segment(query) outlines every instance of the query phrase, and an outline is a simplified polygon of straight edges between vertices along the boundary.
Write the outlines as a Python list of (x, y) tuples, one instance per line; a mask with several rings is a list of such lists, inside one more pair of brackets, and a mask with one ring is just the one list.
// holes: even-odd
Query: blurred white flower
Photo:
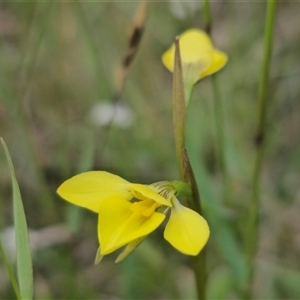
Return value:
[[(29, 229), (29, 236), (31, 252), (33, 255), (36, 251), (47, 248), (60, 244), (68, 242), (71, 238), (71, 233), (70, 229), (63, 224), (57, 224), (52, 226), (41, 228), (43, 229), (35, 230)], [(13, 226), (4, 228), (0, 233), (0, 236), (7, 255), (10, 262), (14, 263), (16, 258), (15, 230)]]
[(176, 0), (169, 0), (169, 8), (172, 14), (178, 19), (184, 19), (192, 16), (202, 7), (203, 3), (199, 1), (195, 1), (193, 2), (191, 1), (183, 2)]
[[(31, 252), (32, 257), (38, 251), (44, 249), (57, 245), (69, 242), (72, 236), (71, 230), (64, 224), (56, 224), (36, 230), (29, 229), (29, 236)], [(16, 261), (16, 253), (15, 234), (15, 230), (13, 226), (11, 226), (3, 229), (0, 233), (0, 237), (8, 259), (13, 265)], [(0, 258), (0, 294), (6, 289), (10, 282), (3, 264)]]
[(127, 128), (131, 126), (134, 122), (135, 116), (133, 111), (127, 106), (123, 104), (116, 104), (105, 102), (101, 102), (93, 106), (90, 112), (89, 118), (92, 123), (97, 126), (103, 126), (111, 124), (118, 127), (123, 128)]

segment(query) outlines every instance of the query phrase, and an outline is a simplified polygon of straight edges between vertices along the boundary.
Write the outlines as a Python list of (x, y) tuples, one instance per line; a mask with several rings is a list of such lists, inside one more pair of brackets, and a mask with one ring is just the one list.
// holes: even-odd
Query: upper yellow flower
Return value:
[[(196, 29), (190, 29), (179, 36), (180, 49), (181, 59), (183, 69), (184, 81), (191, 81), (193, 85), (200, 79), (204, 77), (212, 74), (216, 72), (222, 68), (226, 63), (228, 59), (226, 54), (214, 48), (210, 39), (208, 35), (203, 31)], [(175, 48), (174, 43), (169, 50), (165, 52), (162, 58), (163, 63), (172, 73), (174, 70), (174, 60)]]
[(170, 217), (165, 229), (164, 238), (178, 250), (185, 254), (192, 255), (197, 255), (207, 242), (209, 235), (209, 228), (205, 219), (194, 211), (181, 205), (175, 196), (176, 190), (165, 183), (159, 183), (151, 185), (146, 185), (131, 183), (118, 176), (102, 171), (92, 171), (77, 175), (66, 181), (59, 187), (57, 191), (60, 196), (71, 203), (87, 208), (99, 214), (98, 225), (98, 237), (100, 245), (96, 260), (100, 261), (103, 256), (108, 254), (123, 246), (127, 245), (126, 249), (118, 256), (116, 263), (124, 258), (139, 245), (142, 240), (153, 231), (162, 223), (166, 216), (166, 212), (171, 209)]

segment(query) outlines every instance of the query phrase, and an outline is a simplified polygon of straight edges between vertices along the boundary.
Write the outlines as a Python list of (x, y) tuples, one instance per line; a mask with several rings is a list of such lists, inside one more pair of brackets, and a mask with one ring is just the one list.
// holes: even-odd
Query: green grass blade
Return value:
[(0, 138), (2, 144), (4, 148), (6, 156), (9, 166), (12, 180), (13, 198), (13, 207), (15, 228), (16, 242), (17, 268), (17, 274), (20, 292), (22, 299), (32, 299), (33, 295), (33, 275), (32, 264), (28, 234), (27, 224), (20, 191), (16, 178), (11, 158), (7, 147), (3, 139)]
[(0, 252), (3, 259), (4, 264), (6, 268), (12, 285), (18, 300), (21, 300), (21, 297), (19, 288), (14, 274), (13, 271), (12, 267), (7, 257), (6, 253), (2, 244), (1, 238), (0, 240)]

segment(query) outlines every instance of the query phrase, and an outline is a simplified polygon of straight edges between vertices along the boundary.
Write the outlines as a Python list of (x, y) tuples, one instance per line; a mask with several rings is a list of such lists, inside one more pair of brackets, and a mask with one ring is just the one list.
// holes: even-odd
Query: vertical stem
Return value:
[(204, 0), (204, 7), (203, 11), (204, 15), (205, 30), (210, 36), (211, 30), (212, 22), (210, 9), (209, 0)]
[(272, 44), (274, 28), (275, 21), (276, 9), (277, 0), (268, 0), (267, 12), (266, 19), (265, 29), (264, 48), (264, 54), (263, 63), (261, 71), (261, 75), (258, 96), (258, 106), (259, 120), (256, 141), (258, 148), (264, 139), (265, 129), (266, 110), (267, 104), (267, 93), (269, 74), (270, 65), (272, 49)]
[(206, 298), (206, 252), (206, 248), (204, 248), (198, 255), (193, 257), (193, 265), (195, 276), (197, 291), (198, 299), (201, 300), (205, 300)]
[[(218, 160), (220, 163), (220, 167), (223, 179), (224, 195), (224, 202), (227, 202), (228, 198), (229, 198), (228, 193), (228, 172), (226, 162), (225, 148), (224, 120), (224, 116), (222, 99), (219, 91), (219, 87), (216, 75), (212, 75), (211, 78), (212, 86), (214, 97), (214, 105), (216, 128), (217, 139), (218, 149)], [(212, 26), (212, 21), (209, 0), (205, 0), (204, 3), (203, 15), (204, 13), (205, 30), (209, 36), (210, 35)]]
[[(201, 206), (199, 193), (193, 172), (185, 146), (185, 131), (186, 117), (185, 90), (181, 62), (179, 42), (179, 38), (176, 36), (175, 45), (174, 70), (173, 77), (173, 119), (175, 143), (177, 160), (182, 181), (183, 180), (191, 185), (193, 193), (193, 203), (189, 206), (200, 214), (201, 214)], [(193, 258), (193, 264), (196, 283), (198, 298), (200, 300), (205, 300), (205, 281), (206, 277), (205, 268), (205, 253), (203, 251)]]
[(246, 255), (248, 271), (248, 295), (251, 299), (251, 288), (254, 276), (255, 270), (254, 258), (257, 250), (258, 240), (259, 219), (260, 197), (261, 173), (264, 154), (265, 144), (266, 119), (267, 109), (267, 93), (269, 73), (272, 49), (272, 45), (277, 0), (268, 0), (265, 28), (264, 47), (264, 52), (258, 96), (258, 126), (256, 136), (256, 142), (257, 150), (253, 174), (252, 190), (252, 194), (250, 202), (250, 207), (246, 240)]
[[(198, 255), (193, 257), (193, 262), (192, 260), (194, 270), (198, 299), (202, 300), (206, 299), (206, 280), (207, 276), (206, 271), (206, 248), (204, 248)], [(189, 204), (189, 207), (198, 212), (201, 216), (202, 214), (201, 198), (199, 192), (195, 177), (189, 158), (188, 153), (185, 148), (183, 152), (184, 174), (184, 180), (191, 185), (193, 196), (193, 202)]]
[(217, 136), (218, 152), (218, 158), (223, 179), (224, 199), (225, 203), (228, 199), (228, 173), (226, 161), (225, 148), (226, 150), (225, 143), (225, 137), (224, 128), (225, 124), (224, 120), (223, 105), (219, 90), (219, 86), (217, 81), (217, 77), (213, 74), (211, 78), (213, 92), (214, 94), (214, 102), (215, 120), (216, 132)]

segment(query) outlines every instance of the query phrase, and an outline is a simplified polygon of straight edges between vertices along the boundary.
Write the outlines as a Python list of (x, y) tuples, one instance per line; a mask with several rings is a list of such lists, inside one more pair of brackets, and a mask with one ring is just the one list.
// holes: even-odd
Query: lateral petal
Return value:
[(206, 76), (210, 75), (216, 72), (222, 68), (224, 67), (228, 60), (228, 56), (225, 53), (218, 50), (214, 49), (213, 54), (213, 60), (211, 64), (206, 70), (202, 72), (200, 77), (202, 78)]
[(132, 203), (125, 200), (119, 197), (110, 197), (103, 201), (102, 201), (99, 209), (98, 230), (98, 236), (102, 255), (106, 255), (127, 244), (142, 237), (146, 236), (156, 229), (163, 221), (166, 215), (155, 212), (150, 216), (146, 217), (130, 209), (132, 204)]
[(164, 233), (164, 238), (175, 248), (184, 254), (196, 256), (201, 250), (205, 245), (208, 239), (210, 231), (207, 223), (204, 218), (194, 211), (181, 205), (179, 201), (174, 196), (173, 201), (173, 208), (171, 209), (171, 213), (170, 218), (166, 226)]
[(58, 188), (57, 193), (64, 199), (76, 205), (87, 208), (95, 212), (98, 212), (100, 203), (106, 198), (111, 196), (115, 196), (122, 197), (129, 200), (133, 197), (132, 196), (129, 191), (130, 187), (130, 183), (122, 178), (116, 175), (103, 171), (90, 171), (75, 176), (67, 180)]

